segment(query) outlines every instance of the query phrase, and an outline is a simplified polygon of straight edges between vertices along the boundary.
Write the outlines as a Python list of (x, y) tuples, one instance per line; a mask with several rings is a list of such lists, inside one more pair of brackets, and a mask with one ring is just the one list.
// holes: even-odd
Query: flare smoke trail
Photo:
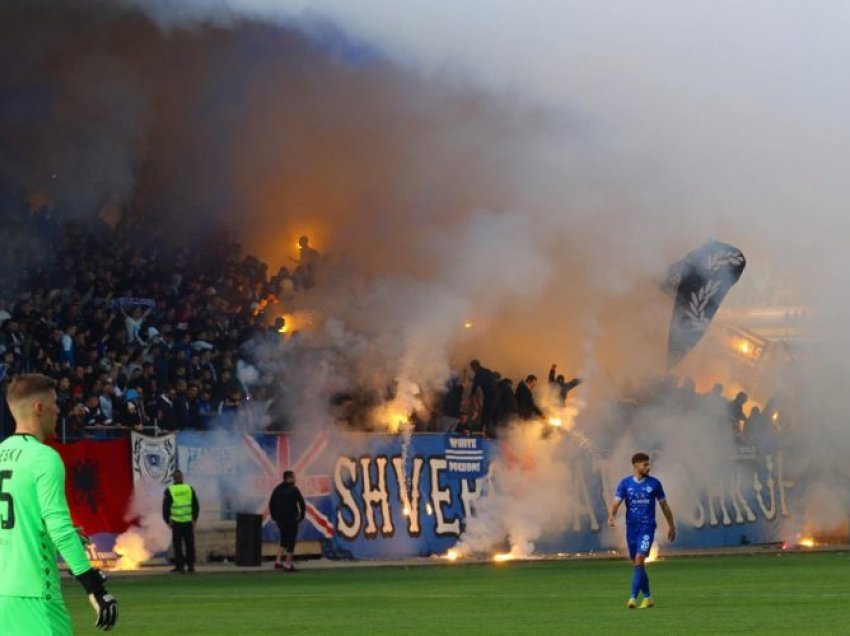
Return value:
[[(843, 325), (850, 309), (844, 244), (850, 131), (845, 120), (850, 100), (845, 10), (833, 4), (651, 2), (633, 6), (614, 2), (464, 3), (447, 9), (438, 3), (220, 1), (171, 3), (136, 0), (124, 4), (12, 2), (0, 7), (0, 88), (7, 97), (0, 112), (0, 184), (46, 196), (62, 214), (95, 213), (117, 201), (164, 211), (176, 233), (199, 219), (237, 218), (244, 243), (274, 266), (285, 264), (302, 232), (336, 264), (317, 288), (292, 302), (321, 316), (306, 342), (278, 364), (299, 370), (296, 386), (305, 398), (290, 406), (295, 420), (325, 421), (327, 395), (350, 386), (382, 387), (399, 377), (427, 390), (473, 357), (515, 378), (555, 362), (586, 377), (582, 397), (596, 409), (638, 379), (663, 372), (669, 301), (651, 283), (680, 255), (713, 236), (741, 247), (751, 264), (726, 306), (805, 304), (820, 317), (807, 328), (815, 343), (797, 352), (791, 373), (768, 374), (736, 365), (716, 342), (703, 341), (678, 371), (696, 378), (701, 391), (721, 380), (730, 392), (753, 384), (758, 401), (783, 391), (808, 409), (805, 428), (792, 433), (797, 457), (819, 471), (820, 492), (837, 493), (846, 481), (839, 451), (850, 444), (845, 426), (848, 340)], [(705, 464), (703, 430), (696, 422), (660, 416), (647, 434), (667, 448), (658, 471)], [(610, 462), (612, 473), (628, 472), (627, 452), (648, 442), (620, 437)], [(848, 507), (841, 498), (841, 510), (812, 505), (811, 524), (828, 526)], [(617, 430), (617, 418), (587, 417), (586, 429)], [(710, 437), (714, 453), (723, 454), (724, 442)]]

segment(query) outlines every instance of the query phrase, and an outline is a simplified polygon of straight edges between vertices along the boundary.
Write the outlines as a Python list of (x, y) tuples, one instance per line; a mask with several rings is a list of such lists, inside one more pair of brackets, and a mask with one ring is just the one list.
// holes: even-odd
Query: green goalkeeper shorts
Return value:
[(0, 596), (0, 633), (4, 636), (72, 636), (73, 632), (69, 615), (61, 595), (51, 600), (31, 597), (22, 597)]

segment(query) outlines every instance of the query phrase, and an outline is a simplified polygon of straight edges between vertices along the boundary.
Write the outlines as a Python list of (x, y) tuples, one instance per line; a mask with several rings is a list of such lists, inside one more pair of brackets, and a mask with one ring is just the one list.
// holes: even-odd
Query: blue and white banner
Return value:
[(489, 465), (489, 445), (485, 439), (481, 437), (449, 434), (446, 436), (445, 455), (448, 464), (447, 473), (450, 478), (478, 479), (486, 475)]
[(327, 470), (332, 458), (326, 453), (329, 437), (328, 432), (319, 432), (314, 435), (285, 436), (186, 431), (177, 434), (179, 463), (186, 481), (194, 487), (199, 499), (201, 512), (198, 525), (234, 519), (237, 513), (263, 514), (263, 538), (275, 542), (278, 538), (278, 530), (268, 513), (268, 503), (272, 490), (281, 482), (284, 469), (296, 471), (298, 483), (307, 505), (305, 521), (300, 528), (299, 539), (329, 539), (334, 531), (328, 515), (331, 507), (329, 474)]
[[(372, 435), (365, 438), (355, 452), (338, 455), (332, 469), (334, 542), (340, 554), (357, 558), (380, 558), (410, 556), (425, 556), (444, 552), (454, 545), (463, 530), (463, 519), (470, 514), (483, 480), (467, 479), (458, 476), (466, 473), (478, 474), (478, 470), (467, 471), (468, 466), (457, 466), (450, 470), (450, 462), (454, 462), (450, 439), (440, 435), (414, 435), (404, 456), (400, 437)], [(491, 443), (479, 438), (464, 438), (475, 440), (475, 445), (465, 449), (483, 453), (481, 459), (459, 462), (465, 464), (480, 463), (484, 476), (489, 468), (489, 454)]]
[[(200, 531), (234, 521), (238, 512), (264, 514), (264, 540), (277, 541), (277, 526), (268, 519), (267, 505), (272, 489), (281, 481), (283, 470), (294, 470), (307, 503), (307, 514), (298, 538), (322, 541), (328, 556), (371, 559), (442, 554), (457, 543), (467, 528), (467, 521), (486, 506), (486, 498), (500, 492), (509, 471), (534, 471), (539, 458), (496, 442), (475, 437), (417, 434), (410, 437), (320, 431), (313, 434), (284, 436), (185, 431), (176, 436), (177, 461), (187, 480), (196, 490), (201, 504)], [(810, 480), (805, 472), (790, 473), (789, 466), (799, 466), (787, 458), (781, 448), (765, 446), (740, 455), (732, 470), (722, 472), (710, 491), (688, 488), (686, 474), (665, 474), (663, 457), (655, 461), (678, 522), (677, 547), (694, 548), (792, 541), (803, 526), (803, 506)], [(606, 518), (616, 479), (628, 473), (610, 475), (605, 461), (589, 455), (566, 460), (562, 477), (569, 486), (570, 516), (535, 540), (535, 552), (583, 552), (621, 547), (623, 528), (608, 529)], [(170, 477), (173, 441), (133, 435), (133, 476)]]
[[(340, 555), (365, 558), (442, 555), (461, 538), (468, 519), (499, 482), (493, 478), (491, 458), (498, 456), (515, 470), (528, 470), (535, 462), (535, 456), (523, 457), (492, 441), (477, 439), (476, 449), (484, 449), (485, 475), (477, 479), (461, 478), (450, 464), (458, 460), (445, 436), (414, 435), (405, 458), (398, 437), (370, 436), (365, 447), (337, 457), (332, 468), (332, 519), (334, 543)], [(664, 482), (669, 494), (675, 493), (679, 535), (676, 545), (683, 548), (732, 546), (793, 540), (793, 529), (801, 527), (804, 476), (787, 474), (783, 452), (772, 448), (736, 463), (735, 470), (720, 476), (715, 487), (708, 491), (680, 492), (675, 481)], [(586, 457), (570, 462), (567, 472), (574, 504), (570, 518), (560, 528), (550, 529), (534, 542), (537, 553), (595, 551), (621, 547), (623, 528), (612, 530), (606, 526), (607, 508), (613, 496), (613, 486), (601, 460)]]

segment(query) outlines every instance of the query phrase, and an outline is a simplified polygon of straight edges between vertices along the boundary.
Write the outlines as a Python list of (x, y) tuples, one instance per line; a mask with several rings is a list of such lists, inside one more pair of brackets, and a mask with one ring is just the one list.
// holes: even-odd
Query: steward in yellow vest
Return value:
[(163, 517), (165, 521), (172, 529), (172, 542), (174, 550), (174, 566), (171, 572), (181, 574), (185, 572), (194, 573), (195, 556), (194, 525), (199, 513), (199, 506), (197, 497), (193, 488), (183, 482), (183, 476), (181, 471), (177, 470), (173, 474), (173, 483), (165, 490), (163, 502)]

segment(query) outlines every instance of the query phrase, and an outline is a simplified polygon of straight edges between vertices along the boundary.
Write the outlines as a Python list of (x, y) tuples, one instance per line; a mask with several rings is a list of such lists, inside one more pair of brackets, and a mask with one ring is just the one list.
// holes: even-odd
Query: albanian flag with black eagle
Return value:
[(128, 524), (125, 515), (129, 505), (133, 487), (130, 457), (130, 444), (127, 438), (104, 441), (86, 440), (62, 444), (55, 440), (47, 442), (61, 455), (66, 471), (66, 493), (72, 520), (75, 525), (81, 526), (86, 534), (104, 532), (117, 534), (126, 531)]
[(734, 246), (712, 239), (670, 267), (668, 279), (664, 289), (675, 296), (675, 303), (671, 320), (668, 341), (667, 371), (671, 370), (700, 340), (729, 290), (739, 279), (746, 265), (746, 260), (742, 252)]

